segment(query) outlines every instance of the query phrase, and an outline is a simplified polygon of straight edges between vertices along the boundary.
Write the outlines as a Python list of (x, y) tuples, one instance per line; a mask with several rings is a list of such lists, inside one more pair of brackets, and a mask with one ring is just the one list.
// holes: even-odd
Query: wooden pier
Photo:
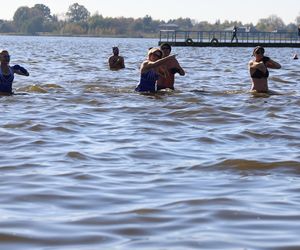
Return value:
[(203, 47), (212, 47), (210, 46), (219, 47), (254, 47), (260, 45), (266, 47), (291, 47), (300, 48), (300, 37), (298, 36), (298, 32), (237, 32), (237, 40), (235, 37), (232, 41), (232, 31), (189, 31), (167, 30), (161, 30), (159, 34), (159, 45), (163, 43), (168, 43), (173, 46), (180, 46)]

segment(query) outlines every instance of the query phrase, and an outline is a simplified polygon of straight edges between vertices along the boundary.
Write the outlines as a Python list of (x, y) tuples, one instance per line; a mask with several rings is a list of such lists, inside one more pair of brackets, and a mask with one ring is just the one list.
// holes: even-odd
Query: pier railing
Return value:
[(257, 44), (261, 44), (265, 46), (274, 47), (300, 47), (300, 38), (297, 32), (237, 32), (237, 38), (232, 37), (232, 31), (189, 31), (167, 30), (161, 30), (159, 34), (159, 44), (166, 42), (176, 46), (242, 46), (246, 47), (249, 46), (253, 46)]

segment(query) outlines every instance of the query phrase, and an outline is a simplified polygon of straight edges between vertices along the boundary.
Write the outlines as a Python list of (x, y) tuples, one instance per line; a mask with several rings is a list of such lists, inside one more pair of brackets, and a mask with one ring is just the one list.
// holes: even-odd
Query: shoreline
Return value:
[(53, 33), (55, 34), (45, 33), (32, 34), (14, 33), (0, 33), (0, 36), (25, 36), (48, 37), (82, 37), (101, 38), (144, 38), (148, 39), (149, 38), (154, 38), (152, 39), (158, 38), (158, 34), (156, 35), (151, 36), (147, 35), (131, 36), (105, 35), (85, 35), (67, 34), (59, 34)]

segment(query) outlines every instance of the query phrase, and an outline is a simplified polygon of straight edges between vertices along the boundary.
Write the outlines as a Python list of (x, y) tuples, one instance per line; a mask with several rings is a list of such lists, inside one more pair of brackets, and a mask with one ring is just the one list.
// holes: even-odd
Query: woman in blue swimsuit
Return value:
[(253, 53), (254, 59), (249, 62), (249, 69), (252, 82), (251, 92), (262, 93), (268, 93), (270, 92), (268, 88), (268, 81), (269, 73), (268, 68), (276, 69), (280, 69), (281, 65), (270, 58), (263, 55), (265, 51), (264, 48), (260, 46), (258, 46), (254, 49)]
[(9, 95), (13, 94), (12, 89), (12, 85), (14, 78), (14, 74), (24, 75), (25, 76), (29, 76), (29, 75), (28, 71), (24, 68), (18, 65), (15, 65), (11, 67), (9, 64), (10, 60), (10, 56), (8, 52), (9, 51), (4, 50), (0, 52), (0, 60), (1, 64), (0, 69), (0, 95)]
[(157, 90), (156, 83), (158, 79), (159, 76), (161, 75), (165, 77), (166, 71), (166, 69), (164, 69), (163, 64), (167, 61), (173, 58), (175, 58), (175, 55), (173, 55), (162, 58), (162, 51), (158, 48), (151, 48), (148, 52), (148, 59), (142, 63), (140, 70), (141, 74), (140, 81), (138, 85), (135, 89), (136, 91), (141, 92), (154, 92)]

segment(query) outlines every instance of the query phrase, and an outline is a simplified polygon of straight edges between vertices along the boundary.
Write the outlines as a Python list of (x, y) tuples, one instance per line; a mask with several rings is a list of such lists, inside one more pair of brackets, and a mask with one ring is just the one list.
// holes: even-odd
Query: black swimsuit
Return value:
[[(269, 76), (269, 72), (267, 68), (265, 73), (258, 69), (256, 69), (251, 75), (252, 78), (257, 78), (259, 79), (264, 78), (268, 78)], [(269, 57), (265, 57), (265, 55), (262, 60), (265, 65), (266, 63), (267, 62), (271, 59)]]

